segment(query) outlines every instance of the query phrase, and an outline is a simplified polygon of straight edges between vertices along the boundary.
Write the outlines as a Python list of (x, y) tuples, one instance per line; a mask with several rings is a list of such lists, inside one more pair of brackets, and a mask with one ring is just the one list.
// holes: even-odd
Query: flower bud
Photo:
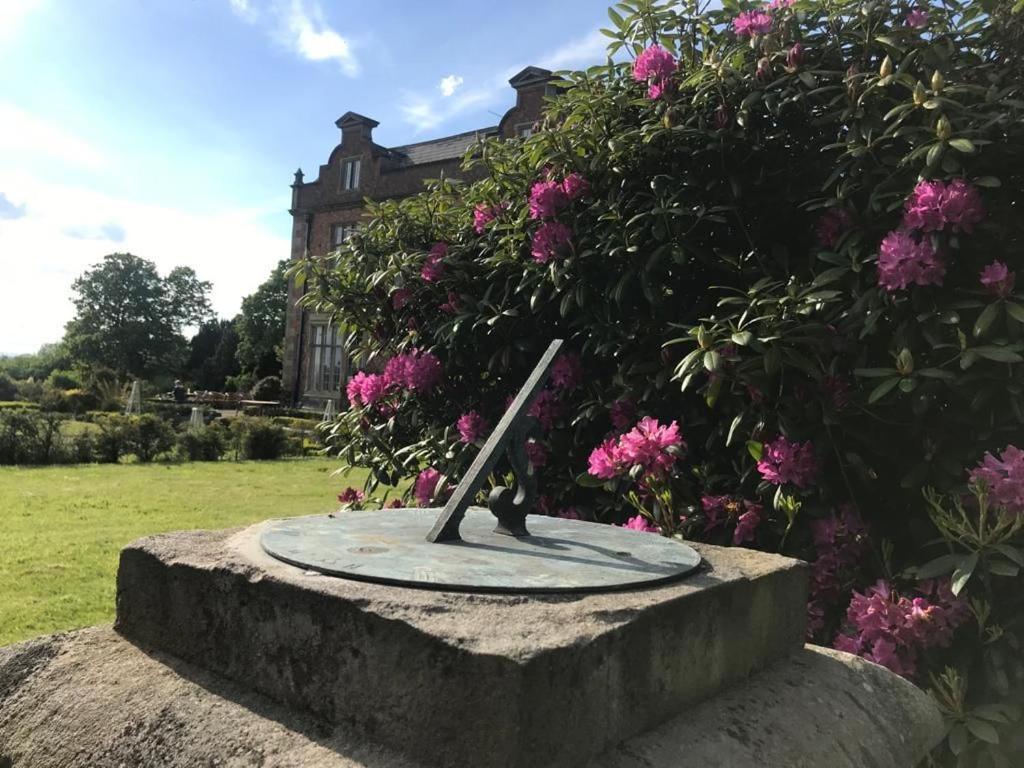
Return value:
[(887, 55), (882, 62), (879, 71), (880, 77), (885, 78), (891, 76), (893, 72), (893, 63), (890, 56)]
[(791, 70), (795, 70), (803, 63), (804, 55), (804, 47), (797, 41), (791, 48), (787, 54), (786, 61), (787, 67)]
[(936, 124), (936, 128), (935, 132), (938, 139), (945, 141), (949, 139), (952, 135), (952, 127), (945, 115), (941, 115)]
[(896, 362), (896, 366), (897, 370), (901, 375), (905, 376), (913, 373), (914, 367), (914, 359), (912, 354), (908, 348), (903, 348), (897, 357)]
[(913, 92), (913, 101), (915, 106), (921, 107), (927, 99), (927, 93), (923, 84), (918, 80)]
[(771, 71), (770, 60), (766, 57), (762, 57), (758, 62), (756, 72), (757, 79), (762, 80), (766, 80), (770, 77)]
[(728, 108), (723, 104), (716, 109), (714, 115), (714, 122), (717, 128), (721, 130), (729, 126), (731, 120), (731, 116)]
[(935, 70), (931, 79), (931, 88), (935, 93), (939, 93), (944, 88), (945, 82), (943, 75), (937, 70)]

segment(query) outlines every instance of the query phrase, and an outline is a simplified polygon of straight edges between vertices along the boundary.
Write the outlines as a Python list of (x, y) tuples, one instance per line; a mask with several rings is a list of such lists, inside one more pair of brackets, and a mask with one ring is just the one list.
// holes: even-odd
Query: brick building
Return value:
[[(464, 152), (481, 137), (497, 136), (503, 138), (528, 136), (541, 114), (544, 98), (549, 92), (550, 71), (529, 66), (508, 81), (516, 93), (516, 104), (504, 114), (498, 125), (428, 141), (388, 148), (375, 144), (371, 135), (378, 122), (354, 112), (347, 112), (335, 122), (341, 131), (341, 139), (313, 182), (304, 182), (301, 169), (295, 173), (290, 213), (293, 217), (291, 259), (322, 256), (337, 247), (359, 226), (366, 198), (377, 200), (405, 197), (422, 191), (424, 180), (441, 177), (470, 179), (474, 176), (459, 169)], [(292, 282), (289, 286), (289, 300), (286, 322), (282, 382), (294, 405), (322, 407), (328, 399), (339, 400), (349, 375), (349, 365), (339, 333), (326, 316), (308, 312), (297, 306), (303, 290)]]

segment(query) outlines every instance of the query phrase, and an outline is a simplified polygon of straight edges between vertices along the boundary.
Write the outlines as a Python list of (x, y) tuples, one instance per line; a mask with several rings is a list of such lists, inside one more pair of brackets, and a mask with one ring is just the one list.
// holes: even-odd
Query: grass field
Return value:
[(336, 460), (306, 459), (268, 462), (222, 462), (170, 464), (90, 465), (29, 468), (0, 467), (0, 646), (38, 635), (113, 620), (116, 573), (119, 549), (138, 537), (163, 531), (237, 526), (267, 518), (326, 512), (337, 507), (336, 494), (346, 485), (362, 486), (362, 474), (353, 473), (346, 477), (331, 476), (338, 465)]

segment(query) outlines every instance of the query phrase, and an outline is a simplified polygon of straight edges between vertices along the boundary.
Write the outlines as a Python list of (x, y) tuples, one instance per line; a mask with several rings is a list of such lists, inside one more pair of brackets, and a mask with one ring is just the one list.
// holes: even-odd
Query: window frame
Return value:
[(355, 191), (360, 188), (361, 178), (361, 156), (353, 156), (342, 159), (341, 166), (340, 186), (342, 191)]
[[(358, 230), (358, 223), (340, 222), (331, 225), (330, 230), (330, 248), (337, 249), (355, 234)], [(338, 238), (338, 233), (342, 233), (342, 238)]]
[(344, 334), (327, 317), (311, 317), (308, 336), (309, 344), (306, 365), (306, 384), (304, 388), (305, 394), (311, 394), (339, 396), (348, 377), (349, 361), (345, 349)]

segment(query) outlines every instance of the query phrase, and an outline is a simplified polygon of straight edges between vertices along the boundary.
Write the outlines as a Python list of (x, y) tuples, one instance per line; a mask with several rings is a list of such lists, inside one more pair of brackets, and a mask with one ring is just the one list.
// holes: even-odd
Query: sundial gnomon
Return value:
[[(543, 387), (563, 342), (557, 339), (551, 343), (443, 508), (352, 511), (269, 522), (260, 539), (264, 550), (273, 557), (315, 573), (386, 584), (448, 590), (490, 592), (593, 592), (649, 586), (677, 579), (697, 569), (701, 558), (692, 548), (676, 540), (612, 526), (530, 514), (536, 498), (536, 480), (525, 454), (525, 442), (534, 424), (528, 409)], [(515, 488), (496, 487), (488, 494), (488, 509), (471, 506), (506, 450), (515, 480)]]

